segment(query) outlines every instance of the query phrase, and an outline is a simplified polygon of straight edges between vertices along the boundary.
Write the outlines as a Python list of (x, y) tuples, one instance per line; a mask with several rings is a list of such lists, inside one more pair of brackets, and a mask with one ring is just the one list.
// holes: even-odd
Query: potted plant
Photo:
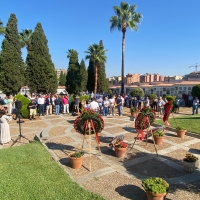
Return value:
[(153, 134), (154, 139), (155, 143), (155, 144), (160, 145), (161, 145), (164, 137), (164, 131), (162, 130), (156, 130)]
[(188, 152), (183, 160), (183, 167), (185, 171), (191, 173), (195, 171), (199, 164), (198, 158), (192, 154), (189, 153)]
[(143, 180), (142, 183), (142, 187), (145, 189), (148, 200), (164, 200), (165, 197), (167, 192), (169, 191), (169, 185), (166, 181), (161, 178), (157, 177), (150, 177), (148, 178)]
[(137, 107), (132, 107), (130, 108), (131, 116), (135, 118), (137, 115), (138, 110)]
[(127, 149), (127, 143), (123, 141), (121, 141), (119, 142), (114, 144), (115, 153), (118, 158), (120, 158), (124, 157)]
[(78, 151), (77, 151), (69, 155), (69, 157), (71, 162), (72, 168), (77, 169), (81, 168), (83, 160), (83, 159), (85, 152), (82, 150)]
[(177, 136), (181, 138), (184, 138), (185, 134), (187, 130), (183, 127), (181, 126), (177, 126), (176, 129)]

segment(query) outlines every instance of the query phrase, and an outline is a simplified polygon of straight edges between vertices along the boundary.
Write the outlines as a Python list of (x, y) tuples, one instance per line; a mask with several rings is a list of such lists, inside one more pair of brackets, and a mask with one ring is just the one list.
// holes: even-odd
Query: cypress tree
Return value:
[(18, 34), (17, 21), (16, 15), (15, 14), (11, 14), (8, 21), (5, 31), (5, 37), (2, 43), (2, 50), (0, 60), (0, 86), (2, 91), (7, 94), (17, 94), (22, 86), (24, 85), (24, 78), (25, 68), (24, 63), (22, 57), (21, 49), (20, 38)]
[(62, 70), (59, 78), (59, 85), (61, 86), (65, 86), (66, 84), (66, 73), (62, 73), (64, 72)]
[(85, 91), (86, 89), (87, 84), (88, 76), (84, 60), (82, 58), (80, 65), (80, 80), (79, 78), (80, 82), (80, 89), (81, 91)]
[(49, 52), (48, 44), (48, 40), (47, 40), (42, 27), (41, 23), (38, 23), (31, 37), (30, 49), (29, 50), (26, 61), (27, 67), (27, 75), (29, 79), (29, 87), (31, 91), (31, 92), (54, 93), (56, 92), (58, 83), (54, 65), (51, 59), (51, 56)]
[(88, 76), (87, 85), (87, 89), (90, 93), (91, 92), (93, 91), (94, 93), (94, 89), (95, 77), (95, 71), (94, 62), (90, 60), (89, 63), (89, 65), (87, 70)]
[[(98, 84), (97, 91), (100, 92), (106, 92), (108, 89), (108, 83), (106, 77), (105, 67), (105, 63), (104, 62), (100, 62), (99, 65), (98, 70), (99, 68), (98, 75)], [(103, 41), (101, 40), (100, 39), (99, 45), (103, 47), (104, 50), (104, 48)]]
[(66, 88), (69, 93), (78, 93), (80, 90), (80, 79), (79, 81), (80, 73), (80, 69), (78, 61), (78, 55), (77, 51), (73, 49), (69, 49), (68, 51), (67, 58), (69, 58), (69, 64), (67, 72), (66, 81)]

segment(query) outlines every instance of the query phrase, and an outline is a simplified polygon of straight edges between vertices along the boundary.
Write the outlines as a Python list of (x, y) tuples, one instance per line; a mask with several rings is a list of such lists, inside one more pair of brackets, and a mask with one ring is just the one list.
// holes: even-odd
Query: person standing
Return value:
[(68, 96), (66, 95), (64, 95), (62, 99), (63, 107), (63, 114), (67, 114), (65, 113), (69, 114), (69, 107)]
[(50, 96), (51, 95), (47, 95), (45, 103), (46, 105), (46, 115), (50, 114), (51, 116), (52, 112), (52, 102), (53, 104), (52, 99)]
[(194, 115), (195, 110), (197, 115), (198, 113), (199, 101), (198, 97), (194, 97), (196, 98), (193, 100), (193, 108), (192, 106), (193, 110), (192, 108), (192, 114)]
[(2, 144), (6, 144), (10, 142), (11, 138), (10, 134), (10, 130), (9, 125), (7, 121), (11, 121), (12, 120), (12, 116), (7, 116), (5, 110), (1, 110), (0, 113), (0, 143)]
[(149, 98), (147, 97), (145, 97), (144, 103), (144, 107), (149, 107), (150, 105)]
[(29, 112), (30, 118), (29, 117), (30, 120), (34, 119), (35, 121), (36, 117), (35, 119), (36, 113), (36, 109), (37, 105), (34, 100), (35, 99), (31, 100), (31, 101), (28, 106), (30, 110), (30, 114)]
[(103, 102), (104, 107), (103, 112), (103, 116), (106, 116), (106, 118), (108, 114), (108, 110), (109, 104), (108, 97), (105, 97), (104, 101)]
[(40, 117), (40, 115), (44, 116), (44, 100), (45, 102), (43, 95), (40, 95), (38, 99), (39, 115)]
[(118, 110), (119, 116), (122, 116), (122, 100), (120, 95), (119, 94), (116, 100), (116, 102)]
[(60, 108), (61, 100), (59, 96), (57, 94), (55, 101), (54, 99), (55, 107), (55, 114), (58, 115), (60, 114)]
[(164, 105), (166, 104), (164, 100), (163, 100), (161, 96), (160, 96), (158, 100), (157, 105), (158, 117), (161, 116), (161, 118), (164, 113)]
[(110, 116), (112, 114), (114, 117), (115, 113), (114, 114), (115, 106), (115, 99), (113, 95), (109, 100), (110, 108), (110, 114), (109, 112)]
[(79, 99), (78, 95), (75, 95), (74, 102), (74, 106), (75, 112), (79, 113)]
[(93, 111), (98, 112), (99, 110), (99, 105), (95, 100), (95, 98), (93, 98), (91, 103), (89, 104), (89, 108)]
[(138, 102), (137, 97), (134, 97), (132, 101), (132, 106), (135, 108), (139, 107), (138, 106)]

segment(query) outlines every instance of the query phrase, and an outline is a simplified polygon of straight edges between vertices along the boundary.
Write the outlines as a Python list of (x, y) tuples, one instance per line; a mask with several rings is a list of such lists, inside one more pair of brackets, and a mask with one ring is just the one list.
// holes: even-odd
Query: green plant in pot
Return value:
[(160, 130), (157, 130), (153, 133), (155, 144), (160, 145), (161, 145), (165, 134), (164, 135), (164, 131), (159, 129)]
[(181, 138), (184, 138), (186, 131), (187, 131), (185, 127), (181, 126), (177, 126), (176, 129), (177, 136)]
[(197, 157), (190, 153), (188, 153), (184, 156), (186, 157), (183, 159), (183, 167), (185, 171), (190, 173), (194, 172), (199, 165), (198, 157)]
[(142, 182), (142, 186), (145, 190), (147, 195), (148, 200), (158, 199), (163, 200), (166, 195), (166, 194), (169, 190), (169, 185), (166, 181), (161, 178), (157, 177), (150, 177), (148, 178), (143, 180)]
[(85, 152), (86, 151), (81, 150), (80, 151), (76, 151), (76, 152), (70, 154), (69, 157), (71, 162), (72, 168), (77, 169), (81, 168), (83, 160), (83, 159)]
[(132, 107), (130, 108), (131, 116), (136, 117), (137, 115), (138, 110), (137, 107)]

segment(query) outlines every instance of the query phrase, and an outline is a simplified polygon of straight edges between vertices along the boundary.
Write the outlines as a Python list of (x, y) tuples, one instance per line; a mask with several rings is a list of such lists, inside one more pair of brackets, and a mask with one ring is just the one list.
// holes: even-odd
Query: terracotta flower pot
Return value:
[(176, 132), (178, 137), (180, 138), (184, 138), (186, 131), (187, 130), (178, 130), (177, 128)]
[(124, 148), (121, 148), (115, 147), (115, 151), (116, 157), (121, 158), (123, 158), (125, 155), (127, 148), (128, 147)]
[(82, 164), (84, 155), (79, 158), (71, 157), (72, 156), (69, 157), (71, 162), (72, 168), (74, 169), (78, 169), (82, 167)]
[(154, 136), (154, 140), (156, 145), (162, 145), (162, 142), (164, 137), (162, 136)]
[(197, 167), (198, 169), (199, 161), (197, 160), (194, 162), (188, 162), (184, 160), (186, 159), (183, 159), (183, 167), (185, 171), (189, 173), (193, 173), (196, 169)]
[(146, 193), (148, 200), (164, 200), (164, 199), (166, 195), (166, 193), (162, 194), (158, 194), (152, 193), (148, 191), (146, 191)]
[(137, 114), (137, 112), (131, 112), (131, 116), (135, 118), (136, 118)]

